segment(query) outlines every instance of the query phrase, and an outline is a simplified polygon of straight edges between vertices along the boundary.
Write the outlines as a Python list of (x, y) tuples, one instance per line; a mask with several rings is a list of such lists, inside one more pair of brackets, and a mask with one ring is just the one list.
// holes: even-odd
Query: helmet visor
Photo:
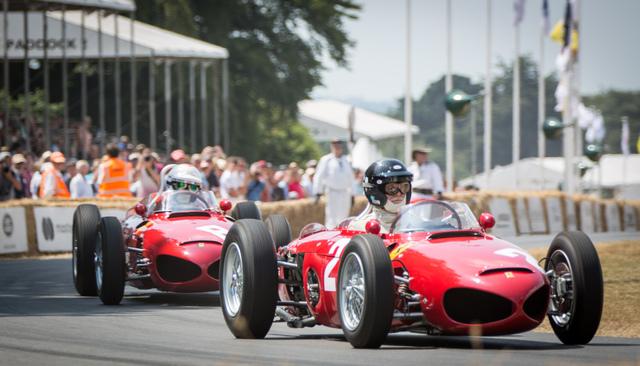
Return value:
[(200, 190), (200, 189), (199, 185), (182, 181), (174, 181), (170, 183), (169, 182), (170, 187), (175, 190), (187, 190), (192, 192), (196, 192)]
[(411, 184), (408, 182), (403, 182), (399, 183), (390, 183), (386, 184), (384, 190), (386, 195), (390, 196), (394, 196), (400, 193), (404, 195), (408, 193), (409, 192), (411, 188)]

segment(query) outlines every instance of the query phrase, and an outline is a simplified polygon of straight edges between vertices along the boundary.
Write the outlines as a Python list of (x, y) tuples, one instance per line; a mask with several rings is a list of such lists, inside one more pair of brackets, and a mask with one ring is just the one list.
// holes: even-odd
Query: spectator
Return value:
[(70, 183), (70, 192), (72, 198), (84, 198), (93, 197), (94, 193), (93, 188), (90, 183), (86, 180), (86, 176), (89, 171), (89, 163), (85, 160), (81, 160), (74, 164), (77, 172), (71, 180)]
[(20, 183), (21, 189), (19, 190), (16, 189), (14, 198), (18, 199), (30, 197), (29, 185), (29, 181), (27, 178), (27, 161), (23, 154), (15, 154), (12, 158), (12, 171), (14, 176)]
[(220, 178), (220, 194), (222, 198), (238, 201), (243, 199), (246, 192), (246, 184), (245, 180), (249, 178), (245, 171), (246, 169), (246, 163), (243, 159), (236, 157), (230, 157), (227, 161), (225, 170)]
[(189, 158), (187, 154), (181, 149), (177, 149), (173, 151), (172, 151), (170, 155), (170, 157), (172, 161), (172, 163), (176, 164), (189, 163)]
[(415, 198), (434, 198), (441, 199), (444, 188), (444, 184), (442, 174), (440, 168), (436, 163), (429, 160), (430, 148), (417, 148), (412, 151), (412, 158), (414, 161), (409, 165), (408, 169), (413, 175), (413, 181), (412, 185)]
[(66, 160), (64, 155), (60, 152), (55, 152), (50, 155), (50, 164), (45, 164), (44, 171), (42, 175), (39, 192), (39, 198), (49, 198), (53, 197), (58, 198), (70, 198), (70, 193), (63, 179), (61, 171), (64, 167)]
[(252, 201), (264, 201), (269, 196), (265, 194), (267, 193), (266, 188), (265, 178), (262, 170), (266, 163), (264, 160), (262, 160), (252, 164), (249, 171), (251, 176), (249, 183), (247, 187), (247, 200)]
[(335, 138), (331, 143), (331, 152), (320, 159), (314, 179), (314, 192), (318, 199), (322, 194), (326, 194), (325, 219), (325, 225), (330, 228), (335, 227), (340, 221), (348, 216), (351, 208), (351, 190), (353, 182), (353, 171), (351, 165), (344, 154), (344, 142)]
[(76, 167), (77, 160), (73, 158), (70, 158), (65, 164), (65, 169), (63, 172), (63, 178), (67, 186), (70, 187), (70, 182), (73, 177), (75, 177), (77, 172)]
[(36, 199), (39, 197), (39, 187), (41, 183), (41, 180), (44, 164), (46, 164), (40, 161), (36, 161), (33, 166), (33, 174), (31, 178), (29, 186), (29, 190), (31, 193), (31, 198)]
[(138, 188), (136, 192), (136, 197), (145, 197), (150, 194), (158, 191), (160, 186), (160, 176), (156, 167), (156, 161), (149, 149), (145, 149), (140, 159), (139, 158), (135, 169), (133, 181), (137, 182)]
[(85, 116), (83, 120), (78, 127), (77, 132), (78, 153), (82, 159), (88, 159), (90, 156), (91, 147), (93, 142), (93, 136), (91, 132), (91, 125), (92, 121), (90, 116)]
[(364, 172), (360, 169), (355, 167), (354, 172), (354, 179), (352, 189), (352, 196), (356, 197), (357, 196), (364, 196), (364, 190), (363, 186)]
[(106, 149), (107, 151), (107, 158), (100, 166), (98, 172), (98, 177), (96, 181), (98, 185), (98, 192), (97, 197), (107, 198), (116, 196), (131, 197), (129, 177), (129, 174), (126, 162), (118, 158), (120, 151), (118, 147), (114, 144), (109, 144)]
[(301, 176), (298, 165), (295, 163), (291, 163), (288, 168), (287, 174), (288, 192), (288, 199), (301, 199), (306, 197), (305, 191), (301, 183)]
[(313, 196), (313, 178), (315, 174), (316, 170), (317, 162), (316, 160), (309, 160), (306, 164), (306, 169), (301, 179), (301, 184), (305, 190), (306, 196)]
[(22, 194), (23, 190), (20, 180), (14, 172), (12, 168), (11, 159), (11, 153), (2, 151), (4, 152), (0, 152), (0, 164), (1, 168), (0, 177), (0, 201), (4, 201), (16, 198), (16, 196)]

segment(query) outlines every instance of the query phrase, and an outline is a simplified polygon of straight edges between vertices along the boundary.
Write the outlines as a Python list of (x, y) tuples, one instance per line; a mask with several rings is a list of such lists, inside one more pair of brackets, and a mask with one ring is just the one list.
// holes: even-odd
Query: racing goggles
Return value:
[(196, 184), (184, 182), (182, 181), (174, 181), (170, 183), (169, 184), (173, 190), (187, 190), (192, 192), (196, 192), (200, 190), (200, 186)]
[(390, 183), (386, 184), (384, 190), (386, 195), (393, 196), (398, 195), (396, 194), (400, 193), (404, 195), (408, 193), (411, 189), (411, 185), (410, 182), (404, 182), (400, 183)]

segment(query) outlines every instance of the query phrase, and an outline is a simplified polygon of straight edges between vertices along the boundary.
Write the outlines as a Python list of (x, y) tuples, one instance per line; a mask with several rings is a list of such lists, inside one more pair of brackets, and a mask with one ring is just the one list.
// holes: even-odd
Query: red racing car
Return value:
[(73, 223), (73, 280), (78, 293), (84, 296), (99, 296), (103, 303), (110, 305), (119, 304), (123, 298), (125, 283), (140, 289), (156, 288), (163, 291), (180, 292), (201, 292), (218, 290), (219, 259), (223, 241), (234, 220), (238, 218), (260, 218), (260, 212), (252, 202), (241, 202), (234, 207), (230, 217), (224, 214), (233, 206), (228, 200), (222, 200), (219, 205), (210, 191), (179, 191), (169, 190), (148, 197), (129, 209), (122, 223), (116, 217), (101, 217), (99, 209), (95, 205), (87, 204), (79, 205), (74, 214)]
[(425, 201), (404, 207), (388, 233), (381, 234), (377, 220), (367, 221), (366, 232), (347, 230), (348, 221), (329, 231), (319, 224), (308, 224), (291, 243), (288, 223), (283, 216), (271, 215), (265, 223), (257, 220), (239, 220), (231, 228), (223, 244), (220, 272), (222, 309), (227, 325), (237, 338), (263, 338), (268, 332), (275, 316), (292, 327), (323, 325), (342, 329), (347, 340), (356, 348), (378, 348), (390, 332), (408, 331), (436, 335), (503, 335), (528, 331), (537, 327), (547, 315), (558, 338), (565, 344), (586, 344), (592, 339), (599, 325), (603, 303), (603, 279), (598, 255), (590, 239), (583, 232), (564, 232), (557, 235), (550, 246), (542, 268), (525, 250), (485, 232), (495, 224), (493, 216), (484, 212), (478, 222), (467, 205), (459, 202)]

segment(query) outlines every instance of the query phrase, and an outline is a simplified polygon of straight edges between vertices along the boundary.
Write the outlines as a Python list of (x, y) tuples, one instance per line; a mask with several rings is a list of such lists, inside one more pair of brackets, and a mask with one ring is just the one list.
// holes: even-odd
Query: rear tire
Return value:
[(554, 315), (547, 315), (556, 336), (565, 344), (588, 344), (598, 330), (603, 307), (603, 279), (600, 261), (596, 249), (587, 235), (580, 231), (562, 232), (555, 237), (549, 248), (545, 264), (545, 270), (554, 269), (554, 276), (551, 281), (552, 295), (559, 296), (557, 301), (552, 298), (549, 305), (549, 309), (558, 313)]
[(74, 212), (72, 231), (72, 272), (74, 285), (78, 293), (82, 296), (93, 296), (97, 295), (94, 259), (95, 244), (98, 234), (98, 229), (100, 222), (100, 212), (97, 206), (90, 204), (80, 204)]
[(272, 237), (276, 247), (276, 249), (287, 245), (291, 242), (291, 229), (287, 219), (284, 215), (276, 214), (271, 214), (265, 221), (268, 230)]
[(370, 234), (356, 235), (346, 247), (341, 257), (337, 287), (337, 306), (344, 335), (354, 348), (379, 348), (389, 332), (392, 320), (394, 305), (394, 291), (393, 287), (394, 279), (389, 254), (382, 241), (378, 236)]
[(98, 295), (105, 305), (116, 305), (120, 303), (123, 297), (125, 284), (126, 270), (124, 244), (121, 225), (117, 218), (113, 217), (103, 217), (100, 222), (100, 229), (95, 251), (96, 285), (98, 291)]
[(277, 298), (277, 271), (276, 258), (273, 241), (264, 222), (252, 219), (244, 219), (236, 222), (229, 231), (224, 242), (221, 256), (220, 277), (220, 301), (224, 317), (228, 327), (236, 338), (264, 338), (270, 329), (275, 313)]
[(232, 210), (231, 215), (234, 219), (238, 220), (243, 219), (252, 219), (261, 220), (261, 213), (255, 203), (250, 201), (243, 201), (245, 202), (240, 202), (235, 205)]

